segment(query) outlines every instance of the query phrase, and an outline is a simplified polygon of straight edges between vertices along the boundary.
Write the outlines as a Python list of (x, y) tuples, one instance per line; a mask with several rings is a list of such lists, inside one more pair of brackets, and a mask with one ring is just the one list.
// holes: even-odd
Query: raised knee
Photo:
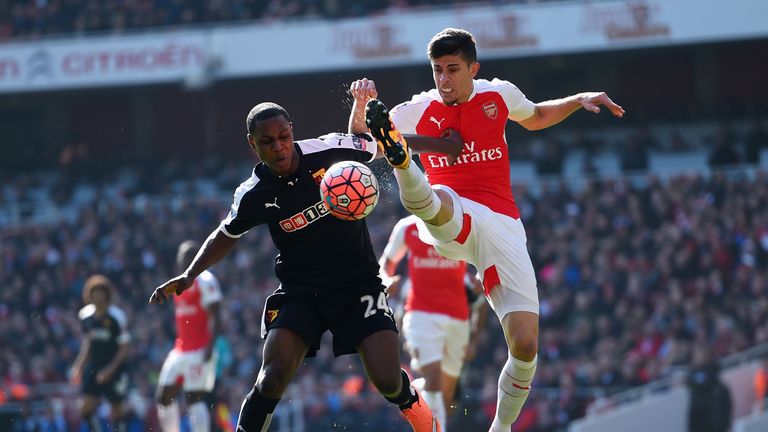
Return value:
[(512, 352), (513, 356), (521, 360), (528, 361), (532, 361), (538, 353), (538, 337), (534, 334), (519, 334), (515, 336)]

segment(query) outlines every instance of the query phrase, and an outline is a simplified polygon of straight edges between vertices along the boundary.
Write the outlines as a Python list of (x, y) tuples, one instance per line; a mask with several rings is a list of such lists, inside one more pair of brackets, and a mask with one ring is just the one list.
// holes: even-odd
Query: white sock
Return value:
[(159, 422), (162, 432), (180, 432), (180, 419), (178, 403), (175, 401), (168, 405), (157, 404), (157, 408)]
[(512, 424), (517, 418), (530, 391), (532, 381), (536, 370), (537, 356), (530, 362), (523, 361), (515, 358), (510, 355), (500, 375), (498, 392), (497, 409), (490, 431), (493, 432), (509, 432)]
[(446, 432), (446, 409), (444, 404), (443, 395), (443, 391), (423, 391), (421, 394), (431, 409), (438, 421), (441, 427), (442, 432)]
[(200, 401), (189, 405), (188, 410), (190, 422), (190, 427), (192, 432), (210, 432), (210, 416), (208, 408), (205, 402)]
[(394, 169), (394, 175), (399, 186), (401, 202), (407, 211), (424, 220), (430, 220), (436, 216), (441, 206), (440, 200), (428, 182), (424, 174), (415, 163), (410, 163), (407, 169)]
[(411, 381), (411, 385), (415, 388), (420, 392), (423, 393), (424, 391), (425, 384), (425, 380), (423, 377), (419, 378), (418, 378)]

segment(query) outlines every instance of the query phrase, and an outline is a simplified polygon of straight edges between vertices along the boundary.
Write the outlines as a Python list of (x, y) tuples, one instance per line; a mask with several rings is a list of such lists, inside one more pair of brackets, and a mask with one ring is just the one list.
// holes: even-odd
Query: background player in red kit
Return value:
[(467, 293), (466, 282), (477, 280), (467, 276), (467, 266), (465, 262), (443, 258), (433, 247), (420, 240), (416, 224), (417, 218), (411, 215), (398, 221), (394, 228), (380, 260), (380, 265), (385, 279), (392, 279), (401, 260), (408, 255), (408, 284), (390, 284), (389, 295), (397, 295), (391, 288), (403, 285), (408, 287), (402, 328), (411, 357), (411, 366), (420, 372), (424, 379), (422, 394), (446, 431), (446, 412), (453, 402), (457, 384), (468, 349), (470, 340), (474, 340), (480, 320), (473, 320), (475, 324), (470, 332), (470, 304)]
[[(159, 421), (163, 432), (180, 432), (180, 418), (177, 397), (181, 389), (185, 391), (190, 423), (192, 432), (204, 432), (210, 430), (210, 415), (205, 400), (207, 394), (213, 390), (216, 376), (215, 365), (214, 344), (221, 327), (220, 306), (222, 295), (218, 281), (210, 271), (204, 271), (194, 281), (192, 287), (174, 298), (177, 336), (174, 348), (169, 353), (164, 362), (159, 376), (157, 396)], [(179, 246), (177, 254), (177, 268), (182, 271), (190, 264), (200, 246), (196, 241), (185, 241)]]
[[(468, 31), (448, 28), (435, 35), (427, 46), (436, 88), (419, 94), (392, 110), (391, 120), (385, 106), (378, 100), (369, 101), (365, 110), (357, 97), (350, 118), (350, 132), (359, 133), (370, 130), (383, 148), (386, 158), (393, 167), (404, 207), (418, 218), (420, 236), (448, 258), (465, 260), (476, 267), (482, 279), (487, 299), (501, 321), (509, 349), (509, 357), (500, 374), (497, 407), (491, 430), (508, 432), (529, 393), (536, 366), (538, 346), (538, 298), (535, 274), (526, 246), (526, 236), (511, 192), (507, 143), (504, 132), (507, 120), (515, 121), (527, 129), (536, 130), (553, 126), (581, 108), (597, 113), (604, 104), (616, 117), (622, 117), (625, 111), (604, 93), (590, 92), (539, 103), (532, 102), (515, 86), (507, 81), (474, 79), (479, 70), (475, 40)], [(411, 164), (406, 142), (400, 134), (404, 133), (410, 142), (421, 145), (423, 141), (442, 136), (456, 129), (463, 139), (464, 149), (455, 159), (433, 154), (420, 155), (429, 181), (415, 164)], [(358, 80), (350, 87), (369, 98), (376, 97), (375, 85), (369, 80)]]

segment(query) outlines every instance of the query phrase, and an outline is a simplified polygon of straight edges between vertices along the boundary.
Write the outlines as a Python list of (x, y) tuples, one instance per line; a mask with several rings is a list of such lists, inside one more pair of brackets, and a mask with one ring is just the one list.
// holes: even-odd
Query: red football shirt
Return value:
[(507, 81), (495, 80), (474, 80), (474, 91), (467, 102), (450, 106), (444, 104), (436, 89), (416, 95), (409, 101), (396, 106), (391, 113), (392, 121), (401, 133), (438, 137), (448, 128), (458, 130), (464, 140), (464, 148), (455, 165), (449, 166), (446, 156), (430, 153), (421, 153), (420, 159), (431, 184), (448, 186), (461, 196), (485, 205), (499, 213), (518, 218), (519, 212), (511, 193), (509, 156), (505, 135), (505, 127), (508, 119), (519, 121), (526, 119), (534, 113), (535, 105), (515, 86)]
[(210, 342), (211, 338), (207, 308), (210, 304), (221, 301), (222, 297), (218, 281), (214, 275), (208, 271), (204, 271), (195, 279), (193, 286), (178, 296), (174, 296), (176, 326), (177, 330), (177, 337), (175, 343), (175, 349), (185, 352), (197, 350), (207, 346)]
[(469, 308), (465, 288), (464, 280), (466, 272), (466, 263), (445, 258), (438, 253), (434, 247), (423, 242), (419, 239), (415, 216), (409, 216), (399, 221), (394, 228), (382, 257), (392, 261), (398, 261), (406, 252), (408, 256), (408, 275), (411, 282), (411, 288), (407, 294), (405, 305), (405, 311), (419, 311), (444, 314), (456, 319), (465, 320), (469, 318)]

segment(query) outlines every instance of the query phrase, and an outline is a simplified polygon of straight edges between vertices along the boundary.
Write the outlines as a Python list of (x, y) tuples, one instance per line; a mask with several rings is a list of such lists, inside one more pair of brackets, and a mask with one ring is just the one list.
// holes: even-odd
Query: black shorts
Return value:
[(84, 370), (82, 378), (82, 385), (81, 390), (83, 394), (96, 397), (105, 397), (112, 403), (120, 403), (125, 399), (127, 394), (129, 381), (129, 374), (124, 370), (117, 371), (109, 381), (101, 384), (97, 383), (96, 376), (100, 369), (87, 367)]
[(336, 357), (357, 352), (357, 347), (366, 337), (383, 330), (391, 330), (397, 333), (397, 329), (391, 309), (388, 305), (386, 295), (381, 285), (376, 285), (359, 291), (357, 294), (348, 297), (342, 302), (335, 301), (331, 302), (315, 301), (278, 291), (266, 299), (262, 320), (262, 337), (266, 338), (268, 331), (275, 328), (287, 328), (297, 333), (310, 347), (307, 357), (313, 357), (319, 349), (322, 335), (329, 329), (333, 335), (333, 352)]

